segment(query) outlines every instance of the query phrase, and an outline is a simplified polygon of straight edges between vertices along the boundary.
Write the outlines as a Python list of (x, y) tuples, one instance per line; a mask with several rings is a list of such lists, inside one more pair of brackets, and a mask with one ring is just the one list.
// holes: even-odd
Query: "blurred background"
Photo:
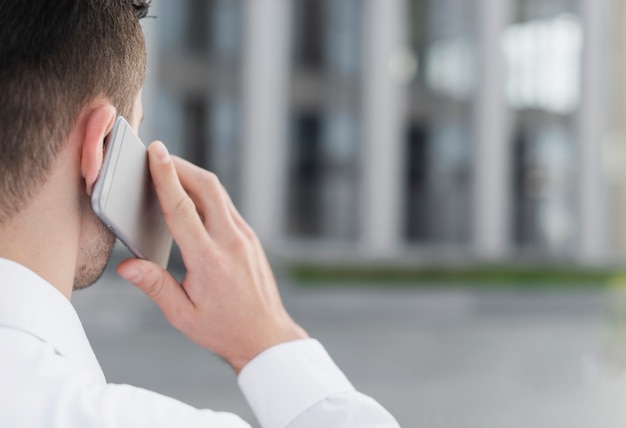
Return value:
[[(626, 251), (626, 2), (619, 0), (153, 0), (152, 18), (143, 20), (148, 45), (149, 73), (143, 95), (145, 119), (140, 133), (145, 142), (161, 138), (173, 152), (217, 173), (246, 219), (259, 234), (275, 266), (286, 305), (297, 320), (323, 342), (358, 387), (380, 400), (405, 427), (559, 427), (622, 426), (626, 418), (626, 389), (621, 374), (626, 364), (626, 278), (619, 273)], [(199, 406), (237, 411), (253, 421), (227, 366), (190, 344), (170, 328), (150, 302), (109, 271), (95, 290), (77, 294), (75, 302), (109, 379), (149, 387)], [(176, 255), (171, 268), (182, 275)]]
[(294, 261), (351, 262), (495, 261), (499, 262), (563, 260), (584, 264), (613, 261), (626, 251), (624, 170), (626, 139), (624, 125), (624, 2), (620, 0), (272, 0), (254, 2), (238, 0), (156, 1), (153, 9), (156, 19), (145, 22), (149, 46), (150, 74), (144, 94), (146, 118), (142, 131), (145, 140), (162, 139), (177, 153), (216, 172), (272, 254)]

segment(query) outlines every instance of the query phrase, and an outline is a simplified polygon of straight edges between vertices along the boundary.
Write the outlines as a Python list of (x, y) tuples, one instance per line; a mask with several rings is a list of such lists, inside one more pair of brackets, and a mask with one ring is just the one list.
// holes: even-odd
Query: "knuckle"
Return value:
[(221, 184), (219, 178), (215, 173), (208, 171), (203, 171), (199, 178), (200, 184), (201, 182), (202, 187), (213, 190), (221, 188)]
[(250, 241), (243, 233), (238, 233), (234, 233), (229, 243), (229, 250), (232, 254), (243, 255), (249, 251)]
[(188, 195), (184, 195), (174, 206), (172, 213), (177, 217), (190, 218), (197, 214), (196, 206)]
[(249, 240), (253, 242), (257, 242), (258, 238), (256, 234), (252, 228), (246, 223), (243, 223), (241, 227), (241, 231), (244, 236)]
[(156, 277), (152, 277), (145, 283), (144, 287), (144, 291), (148, 296), (154, 300), (158, 300), (162, 294), (164, 288), (164, 284), (162, 280)]

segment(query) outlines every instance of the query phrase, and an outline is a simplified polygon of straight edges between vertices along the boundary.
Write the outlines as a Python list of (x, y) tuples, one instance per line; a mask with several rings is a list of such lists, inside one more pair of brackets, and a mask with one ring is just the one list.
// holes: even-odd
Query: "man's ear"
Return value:
[(109, 103), (102, 103), (89, 109), (83, 117), (84, 131), (82, 136), (81, 159), (81, 174), (85, 181), (85, 189), (87, 194), (91, 195), (93, 187), (102, 167), (104, 154), (104, 143), (105, 137), (112, 131), (116, 116), (116, 109)]

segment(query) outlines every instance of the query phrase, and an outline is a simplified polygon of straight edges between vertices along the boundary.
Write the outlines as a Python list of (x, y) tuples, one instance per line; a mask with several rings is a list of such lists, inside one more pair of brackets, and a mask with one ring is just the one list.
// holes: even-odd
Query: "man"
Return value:
[[(100, 276), (113, 249), (114, 237), (93, 212), (88, 201), (103, 162), (103, 142), (118, 114), (125, 116), (136, 130), (142, 117), (140, 91), (145, 75), (145, 45), (138, 20), (146, 14), (149, 2), (138, 0), (0, 0), (0, 289), (0, 427), (134, 427), (242, 427), (249, 426), (235, 415), (195, 409), (175, 400), (132, 386), (107, 384), (70, 301), (72, 291), (90, 285)], [(180, 159), (171, 157), (162, 143), (156, 142), (149, 147), (150, 169), (168, 227), (180, 247), (188, 274), (180, 284), (162, 268), (145, 260), (129, 259), (118, 265), (118, 273), (142, 290), (158, 304), (168, 320), (195, 343), (222, 356), (232, 365), (242, 389), (263, 427), (398, 427), (394, 419), (375, 401), (355, 391), (318, 342), (312, 340), (289, 316), (282, 305), (270, 267), (256, 236), (240, 216), (215, 176)]]

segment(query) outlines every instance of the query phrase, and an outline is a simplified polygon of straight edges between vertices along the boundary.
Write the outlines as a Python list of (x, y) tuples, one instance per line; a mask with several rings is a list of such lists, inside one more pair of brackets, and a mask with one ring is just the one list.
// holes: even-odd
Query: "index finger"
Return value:
[(208, 236), (194, 203), (182, 186), (171, 158), (166, 148), (162, 142), (156, 141), (149, 146), (148, 151), (150, 170), (157, 194), (166, 223), (174, 239), (178, 244), (184, 259), (195, 254), (202, 254), (208, 245)]

